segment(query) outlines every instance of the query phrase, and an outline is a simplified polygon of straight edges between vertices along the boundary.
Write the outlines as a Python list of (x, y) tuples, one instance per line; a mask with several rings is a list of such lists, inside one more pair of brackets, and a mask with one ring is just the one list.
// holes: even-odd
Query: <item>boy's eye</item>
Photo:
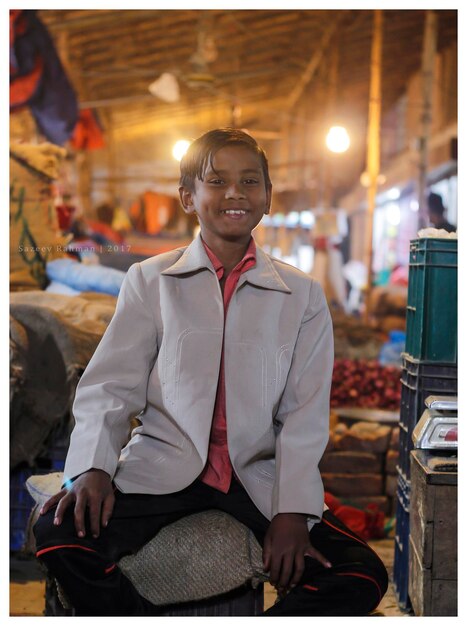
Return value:
[(209, 180), (209, 183), (214, 185), (218, 185), (223, 184), (224, 181), (221, 179), (213, 179)]
[(245, 184), (250, 185), (257, 184), (258, 182), (258, 180), (257, 179), (249, 178), (247, 179), (245, 179), (244, 182)]

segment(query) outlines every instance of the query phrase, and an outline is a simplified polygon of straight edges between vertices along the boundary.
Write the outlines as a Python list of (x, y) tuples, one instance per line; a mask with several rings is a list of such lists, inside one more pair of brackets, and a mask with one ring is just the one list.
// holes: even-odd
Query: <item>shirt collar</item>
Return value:
[[(180, 249), (180, 256), (172, 265), (162, 271), (162, 275), (168, 275), (175, 276), (188, 274), (205, 269), (214, 273), (213, 265), (210, 260), (200, 235), (198, 235), (189, 246), (184, 249)], [(252, 284), (263, 288), (280, 291), (287, 293), (291, 293), (291, 289), (287, 286), (275, 268), (272, 260), (262, 249), (255, 246), (256, 252), (256, 265), (242, 276), (241, 282), (247, 281)]]
[[(232, 271), (242, 272), (248, 262), (248, 270), (256, 264), (256, 246), (253, 237), (251, 237), (248, 247), (243, 257), (233, 269)], [(221, 277), (225, 268), (222, 263), (201, 237), (201, 240), (208, 256), (215, 270), (217, 275)]]

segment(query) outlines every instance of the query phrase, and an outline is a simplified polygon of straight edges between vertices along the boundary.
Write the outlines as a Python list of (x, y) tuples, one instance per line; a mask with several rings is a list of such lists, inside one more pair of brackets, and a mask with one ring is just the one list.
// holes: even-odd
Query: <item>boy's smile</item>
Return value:
[(271, 197), (271, 186), (267, 187), (259, 156), (248, 148), (241, 145), (224, 146), (216, 152), (205, 170), (202, 180), (196, 179), (194, 192), (181, 187), (180, 195), (183, 206), (187, 213), (196, 212), (200, 223), (202, 237), (211, 249), (216, 250), (226, 242), (238, 243), (247, 245), (250, 239), (251, 232), (258, 224), (264, 214), (269, 212)]

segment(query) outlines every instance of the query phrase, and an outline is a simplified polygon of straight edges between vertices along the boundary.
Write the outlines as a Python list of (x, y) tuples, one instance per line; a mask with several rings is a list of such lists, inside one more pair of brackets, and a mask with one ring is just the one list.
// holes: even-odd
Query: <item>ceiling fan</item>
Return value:
[(218, 58), (218, 52), (214, 37), (209, 31), (204, 24), (201, 24), (198, 31), (197, 42), (197, 47), (189, 59), (190, 69), (186, 72), (177, 69), (165, 72), (157, 79), (149, 85), (149, 91), (155, 96), (167, 102), (178, 102), (180, 95), (179, 81), (182, 81), (185, 85), (191, 89), (210, 89), (214, 88), (215, 82), (215, 77), (207, 66)]
[[(267, 131), (263, 130), (251, 130), (251, 125), (258, 122), (258, 118), (246, 120), (242, 119), (242, 108), (238, 97), (226, 92), (217, 84), (218, 80), (209, 68), (209, 64), (215, 61), (218, 57), (218, 51), (212, 29), (206, 19), (202, 19), (199, 25), (197, 39), (197, 48), (189, 57), (190, 70), (185, 72), (178, 69), (165, 72), (149, 85), (149, 91), (155, 96), (167, 102), (172, 103), (178, 102), (180, 98), (180, 82), (184, 83), (189, 89), (209, 91), (226, 99), (230, 106), (230, 126), (250, 132), (260, 139), (280, 139), (282, 134), (274, 130)], [(250, 75), (249, 71), (244, 75)]]

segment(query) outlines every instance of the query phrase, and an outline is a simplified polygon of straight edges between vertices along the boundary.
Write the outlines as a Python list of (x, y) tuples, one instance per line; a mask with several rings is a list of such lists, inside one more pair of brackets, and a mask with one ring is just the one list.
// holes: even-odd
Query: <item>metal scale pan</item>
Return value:
[(425, 401), (426, 409), (417, 423), (412, 434), (412, 440), (415, 448), (423, 449), (446, 450), (457, 450), (458, 444), (458, 406), (457, 397), (447, 396), (428, 396)]

